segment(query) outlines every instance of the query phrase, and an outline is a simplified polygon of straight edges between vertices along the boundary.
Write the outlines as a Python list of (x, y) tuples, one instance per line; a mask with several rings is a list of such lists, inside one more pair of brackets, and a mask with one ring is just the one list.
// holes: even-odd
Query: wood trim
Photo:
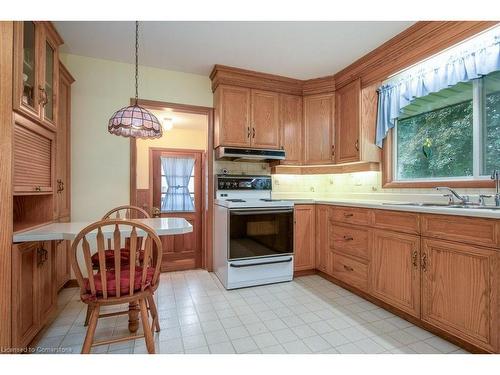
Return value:
[(212, 91), (215, 92), (216, 88), (221, 84), (277, 92), (298, 95), (302, 95), (303, 85), (303, 81), (296, 79), (286, 77), (272, 74), (258, 72), (239, 68), (216, 64), (213, 69), (210, 75), (210, 79), (212, 80)]
[(12, 106), (13, 100), (12, 96), (13, 68), (13, 31), (14, 25), (12, 21), (1, 21), (0, 26), (0, 177), (0, 199), (2, 206), (0, 213), (0, 264), (0, 348), (11, 348), (11, 320), (12, 316), (11, 293), (12, 273), (11, 275), (12, 250), (11, 246), (13, 226), (12, 218), (13, 212), (12, 183), (12, 159), (13, 147)]
[(301, 174), (305, 175), (310, 174), (336, 174), (369, 171), (380, 171), (380, 164), (375, 162), (357, 162), (353, 163), (331, 165), (297, 166), (276, 165), (271, 168), (271, 174)]
[(335, 79), (333, 75), (302, 81), (303, 90), (302, 88), (302, 95), (309, 95), (329, 93), (333, 93), (335, 90)]
[(377, 48), (362, 57), (350, 65), (338, 72), (334, 76), (337, 87), (342, 87), (357, 78), (361, 78), (363, 87), (384, 79), (395, 72), (410, 66), (478, 33), (487, 29), (498, 23), (497, 21), (421, 21), (416, 23)]
[[(147, 107), (157, 109), (171, 108), (174, 111), (196, 114), (206, 115), (208, 123), (208, 135), (205, 165), (205, 176), (202, 181), (203, 200), (202, 205), (202, 220), (204, 224), (202, 236), (202, 251), (201, 268), (211, 271), (213, 270), (213, 216), (214, 184), (213, 161), (214, 108), (208, 107), (167, 102), (139, 99), (137, 104)], [(136, 149), (136, 140), (130, 137), (130, 179), (129, 183), (130, 189), (130, 195), (129, 199), (131, 205), (136, 205), (136, 196), (137, 192), (136, 179), (137, 158)], [(134, 98), (130, 98), (130, 103), (134, 103)]]
[(474, 345), (448, 333), (428, 323), (426, 323), (415, 317), (381, 300), (360, 289), (346, 283), (336, 278), (321, 271), (317, 270), (316, 274), (333, 283), (343, 288), (348, 290), (366, 300), (410, 322), (415, 325), (433, 333), (463, 348), (472, 353), (490, 353), (483, 348)]
[(297, 277), (307, 276), (316, 274), (319, 272), (315, 269), (310, 269), (306, 270), (298, 270), (293, 272), (293, 276), (294, 278)]

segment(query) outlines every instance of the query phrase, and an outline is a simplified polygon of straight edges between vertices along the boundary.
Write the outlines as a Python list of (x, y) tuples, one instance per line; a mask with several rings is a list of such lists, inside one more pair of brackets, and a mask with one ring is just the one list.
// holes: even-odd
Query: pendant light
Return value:
[(156, 116), (144, 108), (138, 105), (138, 54), (139, 42), (138, 38), (139, 32), (139, 22), (136, 20), (135, 25), (135, 101), (133, 105), (122, 108), (115, 112), (108, 122), (108, 131), (112, 134), (128, 137), (141, 138), (158, 138), (162, 136), (162, 127)]

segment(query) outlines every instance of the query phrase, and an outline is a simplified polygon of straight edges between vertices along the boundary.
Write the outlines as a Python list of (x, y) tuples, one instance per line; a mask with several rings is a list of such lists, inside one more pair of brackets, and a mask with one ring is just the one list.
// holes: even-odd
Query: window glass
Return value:
[[(175, 211), (184, 212), (195, 211), (194, 180), (195, 180), (194, 171), (194, 158), (166, 157), (161, 157), (161, 210), (164, 212), (170, 212)], [(170, 187), (169, 180), (172, 184)]]
[(410, 105), (404, 108), (396, 126), (396, 175), (398, 180), (466, 177), (473, 175), (473, 108), (472, 101), (473, 97), (472, 82), (458, 84), (450, 88), (417, 99)]
[(492, 170), (500, 168), (500, 72), (494, 72), (483, 78), (483, 85), (485, 92), (485, 114), (483, 119), (484, 129), (483, 135), (485, 144), (483, 150), (483, 169), (482, 174), (487, 175), (491, 174)]

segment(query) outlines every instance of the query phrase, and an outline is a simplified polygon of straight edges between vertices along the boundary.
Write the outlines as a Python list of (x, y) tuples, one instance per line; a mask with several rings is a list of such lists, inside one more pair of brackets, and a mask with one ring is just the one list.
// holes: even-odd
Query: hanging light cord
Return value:
[(139, 38), (139, 21), (135, 21), (135, 32), (136, 36), (135, 43), (135, 104), (137, 107), (138, 99), (138, 58)]

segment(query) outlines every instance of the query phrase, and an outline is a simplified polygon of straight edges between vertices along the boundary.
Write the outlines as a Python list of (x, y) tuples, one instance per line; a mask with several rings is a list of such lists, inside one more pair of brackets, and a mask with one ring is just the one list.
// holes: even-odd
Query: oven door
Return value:
[(233, 209), (229, 210), (229, 227), (228, 240), (229, 244), (228, 253), (228, 260), (238, 260), (293, 254), (293, 208), (273, 208), (259, 209), (253, 208), (251, 209)]

